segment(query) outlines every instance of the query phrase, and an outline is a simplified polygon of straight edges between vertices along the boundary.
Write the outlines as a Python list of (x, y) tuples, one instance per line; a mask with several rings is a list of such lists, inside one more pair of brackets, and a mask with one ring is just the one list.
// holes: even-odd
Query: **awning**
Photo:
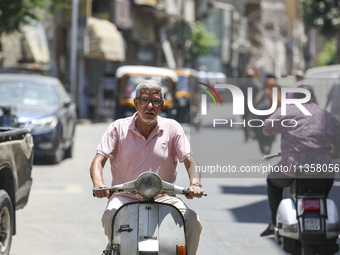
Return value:
[(33, 23), (29, 25), (25, 25), (22, 29), (28, 45), (31, 52), (35, 61), (35, 62), (42, 63), (46, 63), (50, 62), (50, 56), (47, 38), (46, 35), (45, 30), (42, 23), (40, 22), (31, 22)]
[(158, 3), (158, 0), (134, 0), (134, 3), (137, 5), (145, 5), (153, 7), (156, 7)]
[(87, 21), (87, 26), (89, 37), (89, 50), (88, 57), (103, 59), (111, 61), (125, 61), (125, 55), (124, 40), (122, 36), (114, 24), (106, 20), (89, 17)]
[(22, 27), (22, 32), (15, 32), (8, 34), (4, 34), (0, 37), (3, 52), (0, 52), (3, 63), (3, 68), (7, 69), (24, 69), (37, 70), (41, 71), (46, 70), (50, 68), (49, 64), (51, 59), (46, 35), (45, 30), (42, 23), (34, 21), (30, 24), (26, 25)]

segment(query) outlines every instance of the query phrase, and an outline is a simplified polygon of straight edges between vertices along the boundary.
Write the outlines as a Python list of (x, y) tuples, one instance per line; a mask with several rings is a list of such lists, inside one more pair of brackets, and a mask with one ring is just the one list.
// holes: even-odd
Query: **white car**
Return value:
[(304, 78), (304, 84), (312, 86), (314, 90), (316, 97), (318, 103), (320, 107), (324, 108), (326, 104), (327, 100), (327, 96), (330, 90), (334, 84), (340, 84), (340, 65), (328, 65), (330, 66), (314, 67), (306, 70)]

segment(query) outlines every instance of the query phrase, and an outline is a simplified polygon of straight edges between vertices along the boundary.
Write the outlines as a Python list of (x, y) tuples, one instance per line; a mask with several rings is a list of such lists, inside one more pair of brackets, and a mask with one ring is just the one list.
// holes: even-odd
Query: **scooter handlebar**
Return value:
[[(110, 187), (112, 188), (99, 189), (95, 189), (91, 190), (93, 191), (93, 196), (96, 197), (94, 192), (97, 191), (102, 191), (109, 190), (109, 194), (111, 195), (114, 194), (116, 189), (114, 188), (116, 187)], [(181, 194), (185, 195), (189, 195), (189, 190), (185, 189), (183, 189), (182, 192), (178, 192), (177, 194), (183, 193)], [(203, 196), (207, 196), (206, 192), (205, 194), (204, 192)]]
[(277, 153), (265, 155), (264, 154), (263, 159), (269, 159), (281, 156), (281, 152), (279, 152)]
[[(140, 175), (136, 180), (116, 185), (110, 188), (97, 189), (93, 189), (93, 196), (95, 196), (95, 192), (104, 191), (109, 191), (110, 196), (115, 193), (126, 193), (139, 194), (143, 196), (144, 198), (149, 199), (158, 194), (176, 194), (189, 195), (189, 191), (183, 188), (172, 183), (167, 182), (162, 180), (157, 174), (150, 172), (145, 172)], [(148, 191), (146, 190), (151, 189)], [(206, 196), (206, 194), (203, 195)]]

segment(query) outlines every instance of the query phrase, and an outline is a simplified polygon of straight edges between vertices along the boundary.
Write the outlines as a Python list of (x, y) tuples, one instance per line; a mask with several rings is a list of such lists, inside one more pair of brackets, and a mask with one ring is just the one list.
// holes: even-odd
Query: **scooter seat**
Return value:
[(329, 180), (322, 178), (324, 179), (306, 178), (296, 178), (292, 183), (290, 191), (291, 195), (296, 196), (326, 196), (329, 192), (326, 187), (327, 187), (327, 183)]

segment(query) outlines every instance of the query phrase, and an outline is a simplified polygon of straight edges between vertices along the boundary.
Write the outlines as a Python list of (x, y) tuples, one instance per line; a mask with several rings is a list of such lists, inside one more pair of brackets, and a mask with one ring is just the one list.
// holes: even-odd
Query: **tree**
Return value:
[(219, 42), (216, 38), (215, 34), (207, 31), (207, 30), (204, 24), (200, 22), (198, 22), (196, 26), (193, 29), (190, 36), (191, 42), (190, 53), (195, 57), (202, 55), (207, 55), (209, 52), (209, 47), (219, 46)]
[(60, 0), (52, 0), (48, 1), (44, 0), (0, 0), (0, 37), (2, 33), (11, 33), (16, 31), (20, 31), (20, 26), (28, 24), (33, 20), (41, 20), (41, 11), (45, 12), (49, 12), (55, 7), (62, 7), (66, 5)]
[(339, 42), (340, 38), (340, 0), (301, 0), (303, 9), (301, 16), (305, 25), (316, 28), (325, 38), (330, 39), (335, 38), (337, 46), (337, 53), (336, 62), (339, 62), (340, 56)]
[(328, 40), (325, 44), (323, 49), (322, 52), (320, 52), (318, 56), (317, 61), (318, 66), (323, 66), (333, 64), (335, 63), (336, 50), (336, 46), (335, 39), (331, 39), (333, 40)]

